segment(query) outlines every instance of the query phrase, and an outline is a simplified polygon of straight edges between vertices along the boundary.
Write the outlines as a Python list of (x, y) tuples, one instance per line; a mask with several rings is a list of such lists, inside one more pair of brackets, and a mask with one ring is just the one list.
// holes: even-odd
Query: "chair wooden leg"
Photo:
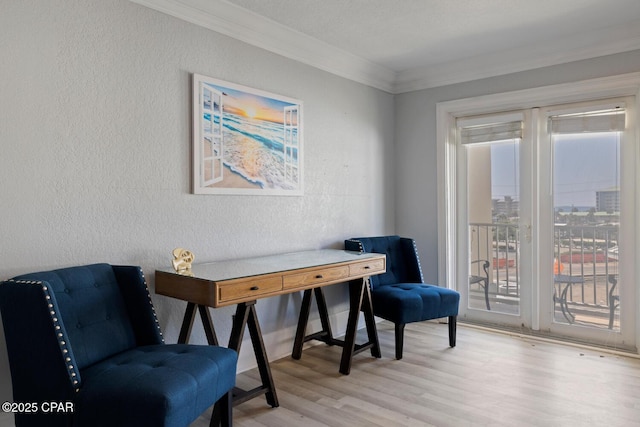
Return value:
[(395, 356), (397, 360), (402, 359), (403, 355), (403, 339), (405, 324), (401, 323), (395, 323)]
[(457, 322), (457, 316), (449, 316), (448, 319), (449, 342), (450, 347), (455, 347), (456, 345)]
[(231, 390), (223, 396), (215, 403), (210, 422), (210, 427), (232, 427), (232, 392)]

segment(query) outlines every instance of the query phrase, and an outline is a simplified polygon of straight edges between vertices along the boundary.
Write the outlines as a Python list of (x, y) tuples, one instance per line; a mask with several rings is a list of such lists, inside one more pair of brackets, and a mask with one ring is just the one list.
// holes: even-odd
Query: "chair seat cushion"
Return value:
[(187, 426), (235, 385), (237, 353), (230, 349), (214, 346), (199, 346), (183, 344), (145, 346), (123, 352), (82, 370), (83, 385), (77, 395), (75, 412), (76, 420), (75, 426)]
[(400, 283), (373, 288), (371, 292), (374, 315), (396, 323), (408, 323), (451, 316), (457, 316), (460, 296), (458, 292), (445, 288), (433, 285), (417, 283)]

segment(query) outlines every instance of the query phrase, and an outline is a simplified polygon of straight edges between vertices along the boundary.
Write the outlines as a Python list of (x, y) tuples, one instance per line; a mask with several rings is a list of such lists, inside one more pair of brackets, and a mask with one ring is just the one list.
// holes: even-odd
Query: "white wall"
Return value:
[[(197, 262), (326, 247), (341, 248), (343, 239), (351, 236), (394, 232), (393, 96), (359, 85), (124, 0), (0, 1), (0, 183), (0, 280), (25, 272), (96, 262), (141, 265), (152, 286), (155, 268), (170, 267), (171, 249), (180, 246), (193, 250)], [(298, 99), (304, 102), (305, 148), (305, 197), (190, 195), (190, 73), (198, 73)], [(300, 294), (259, 301), (257, 308), (271, 359), (285, 355), (291, 349)], [(176, 341), (185, 303), (154, 295), (157, 311), (168, 342)], [(338, 334), (343, 331), (347, 297), (344, 285), (330, 288), (328, 297)], [(12, 397), (3, 335), (0, 331), (0, 402)], [(232, 309), (213, 310), (220, 341), (227, 342)], [(254, 365), (250, 346), (244, 344), (240, 370)], [(206, 343), (199, 320), (191, 342)]]
[(640, 71), (640, 50), (603, 57), (463, 83), (397, 95), (395, 99), (396, 131), (395, 135), (396, 153), (396, 214), (396, 233), (414, 237), (417, 241), (425, 280), (436, 284), (438, 279), (437, 190), (436, 135), (436, 106), (439, 102), (538, 87)]

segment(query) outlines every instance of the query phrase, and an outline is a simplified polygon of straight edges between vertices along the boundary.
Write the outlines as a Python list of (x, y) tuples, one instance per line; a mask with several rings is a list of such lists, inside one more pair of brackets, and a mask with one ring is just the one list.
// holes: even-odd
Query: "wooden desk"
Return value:
[[(381, 357), (376, 328), (372, 310), (368, 276), (386, 272), (386, 258), (384, 254), (363, 253), (326, 249), (252, 258), (224, 261), (193, 265), (190, 275), (176, 273), (173, 269), (156, 270), (155, 287), (156, 293), (184, 300), (188, 302), (178, 341), (182, 343), (188, 342), (196, 312), (198, 308), (209, 344), (219, 345), (208, 309), (237, 304), (228, 347), (240, 352), (245, 326), (248, 327), (261, 379), (262, 385), (250, 391), (234, 390), (234, 405), (263, 394), (272, 408), (279, 405), (255, 308), (255, 304), (258, 299), (286, 294), (299, 291), (305, 291), (292, 354), (295, 359), (300, 359), (303, 343), (311, 339), (319, 339), (331, 345), (343, 346), (340, 373), (349, 374), (353, 355), (370, 348), (372, 356)], [(321, 287), (349, 281), (350, 309), (344, 341), (333, 339)], [(305, 336), (312, 292), (315, 293), (322, 323), (322, 331)], [(355, 340), (360, 310), (364, 313), (369, 342), (357, 346)]]

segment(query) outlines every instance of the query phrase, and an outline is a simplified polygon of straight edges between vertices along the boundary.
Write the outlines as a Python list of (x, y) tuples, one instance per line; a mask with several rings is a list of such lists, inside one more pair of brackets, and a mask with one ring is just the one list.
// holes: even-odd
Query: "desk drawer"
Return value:
[(365, 275), (376, 274), (385, 271), (385, 259), (374, 259), (363, 262), (360, 262), (349, 266), (349, 272), (350, 276), (360, 276)]
[(306, 287), (313, 287), (313, 285), (321, 285), (324, 283), (339, 281), (348, 278), (349, 274), (349, 270), (348, 266), (339, 266), (341, 267), (336, 267), (313, 270), (304, 273), (287, 275), (283, 279), (283, 285), (284, 289), (288, 289)]
[(238, 300), (249, 301), (262, 297), (266, 294), (279, 293), (282, 289), (282, 276), (275, 276), (270, 278), (251, 280), (247, 279), (222, 283), (219, 286), (219, 303)]

